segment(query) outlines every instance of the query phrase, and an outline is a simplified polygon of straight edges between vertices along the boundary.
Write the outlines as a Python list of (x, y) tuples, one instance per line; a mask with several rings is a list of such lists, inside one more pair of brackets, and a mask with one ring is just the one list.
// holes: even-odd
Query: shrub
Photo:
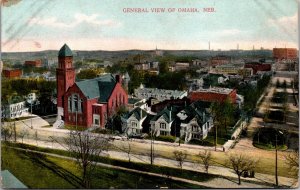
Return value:
[(166, 136), (159, 135), (161, 136), (155, 137), (155, 140), (158, 140), (168, 142), (175, 142), (176, 137), (168, 135)]

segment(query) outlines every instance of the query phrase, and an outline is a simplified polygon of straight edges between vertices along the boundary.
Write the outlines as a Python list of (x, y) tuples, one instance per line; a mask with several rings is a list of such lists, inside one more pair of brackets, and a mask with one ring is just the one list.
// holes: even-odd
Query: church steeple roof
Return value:
[(59, 49), (58, 57), (66, 57), (73, 56), (73, 54), (71, 50), (67, 44), (64, 44), (60, 50)]

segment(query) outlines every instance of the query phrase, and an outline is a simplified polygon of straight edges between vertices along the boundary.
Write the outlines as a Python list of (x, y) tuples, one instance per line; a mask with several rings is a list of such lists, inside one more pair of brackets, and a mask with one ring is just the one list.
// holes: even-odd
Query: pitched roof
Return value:
[(187, 116), (188, 117), (181, 122), (184, 123), (189, 123), (192, 119), (196, 118), (199, 125), (201, 125), (205, 123), (206, 121), (207, 123), (208, 117), (208, 113), (206, 112), (204, 107), (200, 107), (193, 105), (193, 106), (191, 105), (184, 109), (185, 112)]
[[(168, 123), (172, 122), (175, 118), (177, 113), (180, 111), (180, 107), (178, 106), (168, 106), (166, 107), (151, 119), (151, 121), (155, 121), (159, 119), (162, 116)], [(170, 115), (170, 111), (171, 113), (171, 118)]]
[(116, 84), (116, 81), (114, 77), (110, 74), (107, 74), (100, 77), (92, 79), (80, 81), (75, 83), (82, 92), (88, 99), (99, 98), (99, 101), (102, 102), (107, 102)]
[(143, 118), (147, 117), (147, 112), (144, 110), (138, 107), (134, 109), (128, 113), (125, 117), (126, 119), (127, 117), (127, 119), (133, 115), (134, 115), (137, 120), (141, 120)]
[(62, 57), (73, 56), (73, 54), (71, 50), (67, 44), (64, 44), (60, 50), (59, 49), (58, 57)]

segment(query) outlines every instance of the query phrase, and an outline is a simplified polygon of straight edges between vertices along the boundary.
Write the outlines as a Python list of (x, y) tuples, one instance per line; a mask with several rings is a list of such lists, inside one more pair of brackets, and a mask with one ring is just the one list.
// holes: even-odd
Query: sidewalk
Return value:
[[(242, 184), (245, 183), (245, 179), (249, 183), (247, 187), (254, 188), (261, 187), (259, 188), (266, 187), (272, 187), (272, 184), (275, 184), (275, 177), (272, 175), (263, 174), (259, 173), (255, 173), (255, 178), (242, 178)], [(225, 177), (233, 178), (233, 181), (236, 182), (237, 180), (237, 176), (232, 169), (229, 169), (224, 167), (214, 166), (209, 166), (209, 173)], [(158, 165), (171, 167), (178, 168), (178, 163), (174, 160), (164, 158), (156, 157), (153, 164)], [(194, 171), (205, 172), (203, 165), (190, 162), (184, 162), (183, 169)], [(128, 154), (125, 152), (112, 151), (108, 151), (102, 154), (107, 155), (108, 153), (111, 158), (123, 160), (128, 160)], [(150, 163), (150, 159), (149, 156), (142, 155), (130, 154), (131, 161), (135, 162), (146, 163)], [(65, 149), (58, 143), (54, 142), (50, 142), (38, 141), (38, 146), (42, 147), (60, 149)], [(278, 176), (279, 182), (280, 185), (290, 187), (295, 183), (295, 179)], [(33, 145), (37, 145), (35, 140), (28, 139), (24, 139), (24, 143)], [(214, 186), (219, 188), (224, 186), (218, 184), (222, 186)], [(235, 186), (238, 188), (243, 186)]]

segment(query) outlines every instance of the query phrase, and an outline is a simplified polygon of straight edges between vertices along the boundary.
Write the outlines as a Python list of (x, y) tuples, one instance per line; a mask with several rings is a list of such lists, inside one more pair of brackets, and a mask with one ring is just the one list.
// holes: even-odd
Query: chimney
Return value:
[(116, 77), (116, 82), (121, 84), (122, 82), (122, 78), (119, 74), (117, 75), (116, 75), (115, 79)]

